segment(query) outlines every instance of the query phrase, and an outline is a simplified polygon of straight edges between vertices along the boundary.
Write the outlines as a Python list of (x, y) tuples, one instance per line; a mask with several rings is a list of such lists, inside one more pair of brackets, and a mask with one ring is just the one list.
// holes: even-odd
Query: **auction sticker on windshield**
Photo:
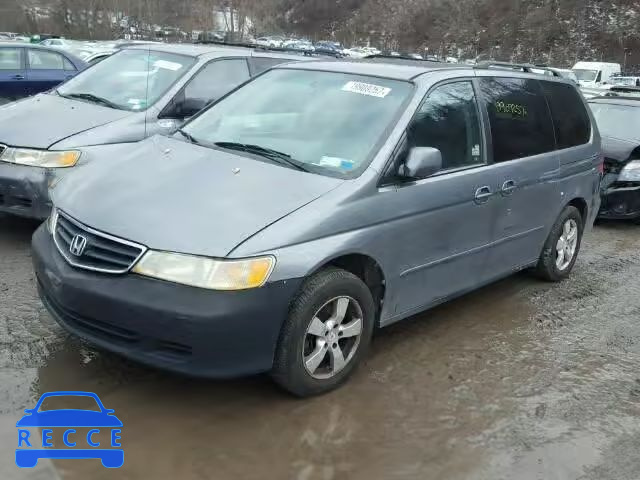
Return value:
[(391, 92), (391, 88), (360, 82), (353, 81), (349, 81), (343, 86), (342, 90), (348, 92), (356, 93), (380, 98), (384, 98)]

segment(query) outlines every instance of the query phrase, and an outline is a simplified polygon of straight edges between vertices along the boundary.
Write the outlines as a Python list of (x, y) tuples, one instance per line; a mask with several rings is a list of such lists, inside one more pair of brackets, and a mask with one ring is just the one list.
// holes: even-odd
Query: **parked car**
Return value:
[(256, 44), (263, 47), (272, 48), (281, 48), (284, 41), (284, 37), (261, 37), (256, 39)]
[(159, 44), (153, 47), (143, 46), (125, 49), (103, 60), (54, 91), (0, 109), (0, 145), (6, 147), (0, 159), (0, 211), (33, 218), (45, 218), (51, 210), (47, 187), (74, 169), (75, 164), (81, 165), (88, 161), (78, 149), (84, 146), (138, 141), (157, 133), (171, 133), (188, 118), (250, 78), (279, 63), (304, 60), (302, 56), (263, 52), (248, 48), (213, 47)]
[(342, 50), (339, 46), (340, 45), (333, 42), (317, 42), (314, 46), (315, 53), (332, 56), (337, 58), (341, 58), (345, 55)]
[(99, 50), (97, 51), (88, 53), (84, 60), (87, 64), (92, 65), (98, 63), (103, 60), (118, 52), (120, 50)]
[(611, 96), (594, 98), (588, 101), (602, 135), (602, 148), (605, 159), (604, 166), (604, 175), (602, 183), (602, 204), (599, 216), (603, 218), (614, 219), (626, 219), (640, 221), (640, 96)]
[(580, 86), (586, 88), (598, 88), (611, 83), (612, 77), (620, 74), (621, 70), (621, 66), (617, 63), (595, 62), (577, 62), (572, 69), (576, 76)]
[(548, 69), (552, 71), (552, 72), (556, 72), (559, 75), (572, 81), (577, 84), (578, 84), (578, 79), (574, 71), (570, 69), (568, 69), (551, 67)]
[(85, 154), (92, 164), (63, 180), (53, 189), (54, 213), (33, 237), (33, 257), (41, 298), (61, 326), (93, 343), (145, 363), (193, 375), (219, 378), (269, 371), (280, 385), (299, 396), (318, 394), (340, 386), (364, 358), (374, 329), (392, 324), (442, 302), (531, 266), (546, 280), (559, 281), (569, 276), (577, 257), (583, 232), (590, 228), (599, 206), (600, 136), (576, 87), (565, 80), (525, 73), (433, 64), (415, 65), (325, 61), (275, 67), (197, 115), (172, 137), (156, 136), (139, 143), (86, 148)]
[(615, 86), (625, 86), (640, 87), (640, 77), (636, 76), (617, 76), (613, 77), (611, 83)]
[(65, 49), (69, 49), (73, 48), (82, 43), (74, 40), (69, 40), (62, 38), (50, 38), (44, 40), (40, 42), (40, 45), (50, 47)]
[(72, 78), (79, 72), (86, 68), (87, 64), (77, 57), (68, 53), (45, 47), (9, 42), (11, 43), (0, 43), (0, 105), (48, 90), (65, 81)]

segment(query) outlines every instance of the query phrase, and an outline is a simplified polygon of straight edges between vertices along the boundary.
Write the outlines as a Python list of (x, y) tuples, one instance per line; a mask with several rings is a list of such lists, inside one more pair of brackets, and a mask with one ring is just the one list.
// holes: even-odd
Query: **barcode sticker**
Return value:
[(384, 87), (376, 85), (366, 83), (351, 81), (347, 83), (342, 87), (343, 91), (361, 94), (380, 98), (384, 98), (391, 92), (391, 88)]

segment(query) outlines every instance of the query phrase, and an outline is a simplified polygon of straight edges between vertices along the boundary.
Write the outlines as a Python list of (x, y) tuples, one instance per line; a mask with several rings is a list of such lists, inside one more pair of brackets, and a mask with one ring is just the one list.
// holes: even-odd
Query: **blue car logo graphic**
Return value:
[[(120, 445), (122, 423), (114, 414), (114, 410), (105, 408), (96, 393), (75, 391), (48, 392), (41, 396), (34, 408), (25, 410), (26, 414), (17, 422), (18, 432), (18, 447), (16, 451), (16, 466), (23, 468), (35, 467), (40, 458), (61, 459), (100, 459), (104, 467), (111, 468), (118, 468), (122, 466), (124, 461), (124, 452)], [(43, 401), (50, 397), (92, 397), (96, 402), (100, 411), (73, 409), (61, 409), (40, 411)], [(62, 438), (65, 446), (70, 448), (53, 448), (52, 435), (54, 429), (65, 429)], [(110, 430), (110, 448), (102, 447), (95, 437), (100, 433), (101, 429)], [(74, 448), (80, 438), (85, 439), (90, 448)], [(90, 428), (85, 437), (77, 432), (74, 428), (86, 428)], [(41, 428), (41, 434), (29, 428)]]

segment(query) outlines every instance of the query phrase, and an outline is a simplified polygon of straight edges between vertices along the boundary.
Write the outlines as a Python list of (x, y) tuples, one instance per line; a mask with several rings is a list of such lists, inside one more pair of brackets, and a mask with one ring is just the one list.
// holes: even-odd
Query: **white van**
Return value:
[(593, 62), (579, 62), (574, 65), (573, 70), (581, 87), (596, 88), (606, 85), (611, 84), (612, 76), (621, 74), (621, 66), (617, 63)]

